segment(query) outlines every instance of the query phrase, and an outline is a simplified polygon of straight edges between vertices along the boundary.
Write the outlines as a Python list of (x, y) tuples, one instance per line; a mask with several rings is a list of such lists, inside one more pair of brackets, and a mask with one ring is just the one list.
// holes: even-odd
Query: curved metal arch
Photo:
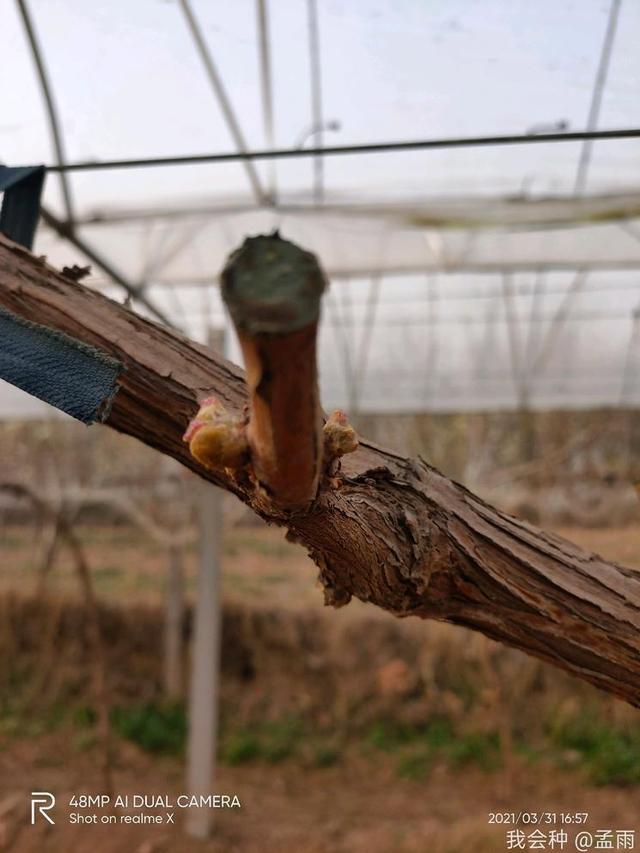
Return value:
[(64, 203), (67, 222), (71, 227), (74, 222), (72, 193), (70, 183), (65, 169), (66, 159), (61, 126), (42, 52), (37, 39), (26, 0), (16, 0), (39, 80), (41, 90), (44, 100), (57, 163), (60, 167), (60, 182)]
[(61, 126), (42, 52), (34, 28), (26, 0), (16, 0), (36, 69), (45, 105), (56, 156), (66, 216), (66, 221), (61, 221), (45, 207), (40, 208), (43, 220), (62, 237), (70, 242), (83, 254), (125, 290), (125, 292), (145, 306), (158, 319), (170, 326), (174, 325), (163, 312), (111, 264), (82, 239), (77, 235), (71, 187), (66, 169), (67, 163)]

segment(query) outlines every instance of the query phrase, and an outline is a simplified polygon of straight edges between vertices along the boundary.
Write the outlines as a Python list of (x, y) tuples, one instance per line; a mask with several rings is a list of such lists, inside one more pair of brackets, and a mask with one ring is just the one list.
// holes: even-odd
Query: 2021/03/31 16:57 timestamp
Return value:
[(488, 815), (488, 824), (514, 825), (582, 825), (586, 824), (589, 814), (584, 812), (519, 811), (521, 812), (490, 812)]

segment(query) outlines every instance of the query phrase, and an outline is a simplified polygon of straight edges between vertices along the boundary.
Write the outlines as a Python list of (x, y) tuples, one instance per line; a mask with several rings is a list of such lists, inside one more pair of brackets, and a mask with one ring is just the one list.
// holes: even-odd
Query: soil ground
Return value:
[[(226, 531), (223, 546), (223, 596), (246, 603), (276, 605), (289, 608), (322, 606), (322, 594), (313, 581), (318, 571), (301, 546), (287, 542), (282, 529), (264, 526), (248, 527), (237, 526)], [(162, 548), (144, 539), (136, 529), (126, 526), (81, 526), (78, 530), (88, 553), (97, 594), (104, 600), (120, 603), (124, 600), (154, 603), (163, 601), (167, 554)], [(3, 528), (0, 537), (0, 590), (36, 591), (43, 545), (30, 529), (16, 525)], [(610, 560), (640, 569), (640, 524), (621, 528), (554, 527), (550, 530)], [(57, 593), (78, 595), (78, 586), (72, 565), (63, 547), (51, 576), (50, 585)], [(197, 565), (195, 545), (186, 549), (185, 568), (187, 595), (193, 595)], [(371, 606), (365, 606), (354, 600), (343, 612), (350, 615), (365, 607), (368, 613), (378, 612)]]
[[(556, 830), (562, 828), (562, 814), (588, 813), (585, 828), (593, 833), (601, 829), (634, 830), (639, 837), (638, 790), (589, 788), (577, 774), (519, 763), (507, 774), (488, 774), (475, 768), (456, 773), (437, 766), (426, 783), (398, 779), (390, 762), (378, 760), (375, 767), (355, 757), (337, 767), (312, 770), (293, 765), (221, 768), (215, 790), (239, 796), (242, 808), (215, 811), (215, 828), (211, 842), (186, 840), (182, 830), (183, 816), (177, 808), (176, 826), (71, 826), (67, 821), (71, 809), (64, 804), (75, 794), (100, 791), (100, 778), (92, 752), (72, 753), (64, 735), (17, 743), (0, 754), (0, 811), (3, 815), (4, 850), (27, 853), (68, 853), (137, 851), (141, 853), (208, 851), (254, 853), (403, 853), (491, 853), (507, 849), (507, 826), (489, 824), (490, 812), (553, 812)], [(157, 793), (176, 797), (183, 791), (181, 762), (151, 758), (129, 745), (121, 746), (115, 776), (116, 793)], [(36, 784), (39, 790), (57, 792), (56, 826), (28, 824), (29, 792)], [(566, 824), (568, 839), (573, 839), (577, 827)], [(541, 824), (541, 831), (547, 833), (554, 825)], [(164, 815), (166, 807), (146, 813)], [(536, 827), (523, 827), (528, 836)]]
[[(640, 849), (640, 786), (594, 788), (581, 772), (541, 761), (533, 765), (518, 755), (498, 773), (472, 766), (461, 769), (437, 763), (424, 781), (398, 777), (393, 757), (379, 751), (373, 759), (353, 745), (333, 767), (310, 767), (294, 759), (275, 764), (262, 761), (220, 768), (214, 790), (239, 796), (242, 808), (216, 811), (213, 840), (203, 842), (186, 839), (182, 830), (183, 812), (177, 809), (176, 826), (73, 826), (68, 823), (68, 800), (75, 794), (101, 792), (99, 754), (94, 745), (81, 744), (65, 727), (26, 738), (18, 735), (0, 740), (0, 850), (20, 852), (85, 853), (222, 851), (249, 853), (419, 853), (485, 853), (507, 850), (507, 826), (489, 824), (489, 813), (549, 812), (556, 822), (539, 826), (542, 832), (563, 829), (563, 816), (587, 813), (586, 831), (609, 830), (620, 830), (635, 830), (635, 849)], [(227, 598), (291, 608), (320, 607), (320, 593), (313, 585), (314, 568), (302, 550), (285, 542), (278, 530), (237, 528), (227, 533), (224, 549), (224, 592)], [(90, 528), (84, 534), (100, 598), (112, 601), (162, 601), (165, 556), (160, 549), (144, 546), (128, 528)], [(114, 793), (178, 795), (184, 791), (183, 763), (179, 758), (151, 756), (122, 739), (115, 744)], [(37, 582), (38, 546), (21, 528), (6, 529), (0, 548), (0, 582), (3, 589), (34, 590)], [(564, 529), (555, 531), (608, 558), (640, 567), (640, 527), (617, 530)], [(57, 825), (29, 825), (29, 795), (31, 791), (55, 791)], [(71, 567), (62, 555), (48, 582), (71, 597), (77, 595)], [(336, 614), (336, 619), (350, 619), (365, 607), (355, 603)], [(196, 553), (188, 553), (187, 582), (192, 589)], [(575, 824), (565, 824), (569, 839), (564, 849), (574, 849)], [(526, 836), (536, 828), (524, 826)]]

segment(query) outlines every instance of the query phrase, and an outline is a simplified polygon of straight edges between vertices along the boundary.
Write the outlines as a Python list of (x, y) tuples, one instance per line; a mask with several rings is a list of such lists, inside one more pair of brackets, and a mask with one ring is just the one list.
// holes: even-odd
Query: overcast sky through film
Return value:
[[(325, 145), (451, 136), (520, 133), (561, 120), (577, 131), (585, 126), (611, 4), (600, 0), (385, 0), (318, 0), (324, 119), (340, 122), (340, 130), (324, 133)], [(30, 0), (29, 5), (51, 78), (69, 160), (124, 158), (229, 151), (235, 147), (204, 73), (177, 1), (167, 0), (91, 3), (76, 0)], [(370, 409), (461, 409), (513, 405), (516, 397), (503, 305), (505, 281), (498, 276), (415, 274), (383, 277), (369, 348), (364, 346), (371, 278), (334, 282), (321, 337), (321, 371), (326, 402), (353, 404), (343, 363), (366, 368), (357, 404)], [(326, 203), (431, 201), (437, 198), (562, 195), (573, 191), (581, 143), (329, 157), (324, 162)], [(622, 401), (624, 365), (630, 363), (631, 312), (640, 302), (638, 271), (591, 272), (555, 347), (535, 376), (533, 402), (540, 406), (616, 404)], [(367, 229), (377, 239), (372, 221), (350, 222), (343, 217), (303, 220), (267, 212), (260, 218), (214, 215), (204, 222), (173, 227), (201, 229), (170, 268), (156, 269), (150, 279), (180, 280), (174, 292), (152, 286), (150, 294), (192, 334), (202, 337), (206, 323), (224, 320), (214, 287), (205, 301), (201, 277), (214, 277), (227, 250), (253, 227), (280, 225), (319, 253), (330, 268), (339, 268), (344, 257), (370, 270), (379, 262), (366, 241), (358, 242)], [(211, 165), (74, 174), (71, 178), (76, 215), (83, 217), (97, 211), (254, 202), (242, 164)], [(3, 84), (0, 88), (0, 159), (11, 166), (55, 161), (43, 101), (15, 2), (0, 0)], [(254, 0), (223, 3), (193, 0), (193, 7), (227, 89), (249, 148), (266, 148), (261, 95), (256, 6)], [(627, 230), (556, 229), (527, 236), (493, 230), (445, 232), (429, 228), (419, 235), (427, 254), (445, 258), (517, 257), (535, 243), (536, 258), (574, 256), (576, 246), (640, 260), (640, 228), (636, 220)], [(307, 4), (301, 0), (269, 0), (268, 7), (273, 77), (275, 146), (293, 147), (312, 125)], [(640, 127), (640, 2), (623, 0), (598, 124), (600, 128)], [(541, 284), (532, 270), (510, 279), (522, 353), (544, 345), (546, 330), (575, 274), (568, 270), (549, 273)], [(135, 281), (173, 237), (167, 225), (151, 221), (85, 228), (86, 236)], [(640, 143), (636, 140), (596, 143), (586, 186), (587, 193), (640, 193)], [(312, 160), (278, 161), (275, 172), (281, 202), (311, 202)], [(57, 263), (77, 257), (70, 248), (44, 231), (37, 247)], [(401, 267), (408, 243), (391, 230), (383, 236), (385, 261)], [(0, 415), (23, 411), (23, 398), (0, 388)], [(63, 212), (57, 177), (50, 174), (44, 198), (59, 214)], [(265, 186), (273, 176), (267, 163), (256, 164)], [(640, 402), (640, 393), (626, 384), (626, 402)]]

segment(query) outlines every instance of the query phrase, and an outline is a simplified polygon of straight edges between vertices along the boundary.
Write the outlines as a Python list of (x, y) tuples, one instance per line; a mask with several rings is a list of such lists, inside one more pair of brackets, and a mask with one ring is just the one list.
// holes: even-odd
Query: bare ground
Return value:
[[(66, 821), (70, 810), (63, 804), (75, 793), (101, 791), (95, 754), (71, 754), (63, 735), (19, 743), (0, 754), (0, 808), (4, 847), (16, 853), (68, 853), (137, 851), (144, 853), (207, 851), (255, 853), (414, 853), (454, 853), (504, 851), (507, 828), (489, 824), (489, 812), (547, 811), (556, 814), (559, 828), (561, 813), (588, 812), (587, 829), (634, 829), (640, 835), (637, 790), (587, 788), (576, 773), (558, 773), (543, 765), (533, 768), (518, 762), (508, 774), (486, 774), (477, 768), (455, 773), (443, 766), (436, 768), (427, 783), (398, 779), (390, 763), (380, 759), (375, 766), (354, 757), (339, 767), (311, 770), (294, 765), (221, 768), (215, 789), (240, 796), (242, 809), (215, 811), (215, 828), (211, 842), (188, 841), (182, 832), (182, 814), (177, 815), (178, 826), (70, 826)], [(183, 790), (179, 761), (151, 759), (130, 745), (121, 745), (115, 780), (116, 793), (179, 794)], [(28, 824), (29, 791), (33, 789), (55, 791), (59, 804), (56, 827)], [(576, 827), (567, 826), (570, 839)]]
[[(181, 812), (177, 815), (178, 826), (69, 826), (65, 803), (74, 794), (101, 791), (97, 748), (76, 743), (65, 728), (33, 738), (15, 737), (0, 740), (0, 849), (10, 851), (102, 852), (179, 853), (202, 850), (259, 853), (294, 851), (301, 853), (423, 853), (486, 853), (505, 850), (505, 826), (488, 825), (489, 812), (547, 811), (557, 815), (557, 830), (563, 813), (588, 812), (587, 829), (634, 829), (640, 839), (639, 788), (593, 788), (578, 771), (562, 770), (543, 761), (532, 766), (516, 755), (506, 770), (488, 773), (474, 766), (456, 770), (443, 763), (435, 766), (425, 782), (400, 778), (389, 755), (363, 756), (354, 745), (334, 767), (312, 768), (294, 760), (275, 765), (259, 761), (248, 765), (220, 768), (215, 787), (218, 792), (239, 795), (242, 809), (216, 812), (214, 837), (209, 843), (185, 839)], [(227, 599), (299, 609), (320, 607), (320, 596), (313, 583), (314, 568), (302, 550), (285, 542), (279, 530), (229, 531), (225, 541), (225, 594)], [(99, 594), (104, 601), (162, 601), (165, 556), (162, 551), (144, 546), (126, 528), (86, 530), (86, 540)], [(115, 793), (177, 794), (184, 791), (182, 762), (178, 759), (151, 757), (130, 743), (118, 741), (114, 777)], [(38, 546), (18, 528), (6, 531), (0, 547), (1, 583), (4, 589), (34, 590), (37, 582)], [(640, 528), (616, 530), (563, 529), (558, 532), (611, 559), (640, 567)], [(56, 827), (28, 824), (29, 794), (32, 790), (55, 791), (58, 802)], [(72, 569), (62, 557), (48, 583), (60, 593), (76, 596)], [(357, 603), (334, 615), (338, 623), (376, 612)], [(195, 553), (188, 554), (188, 583), (193, 581)], [(570, 840), (576, 827), (567, 826)]]

